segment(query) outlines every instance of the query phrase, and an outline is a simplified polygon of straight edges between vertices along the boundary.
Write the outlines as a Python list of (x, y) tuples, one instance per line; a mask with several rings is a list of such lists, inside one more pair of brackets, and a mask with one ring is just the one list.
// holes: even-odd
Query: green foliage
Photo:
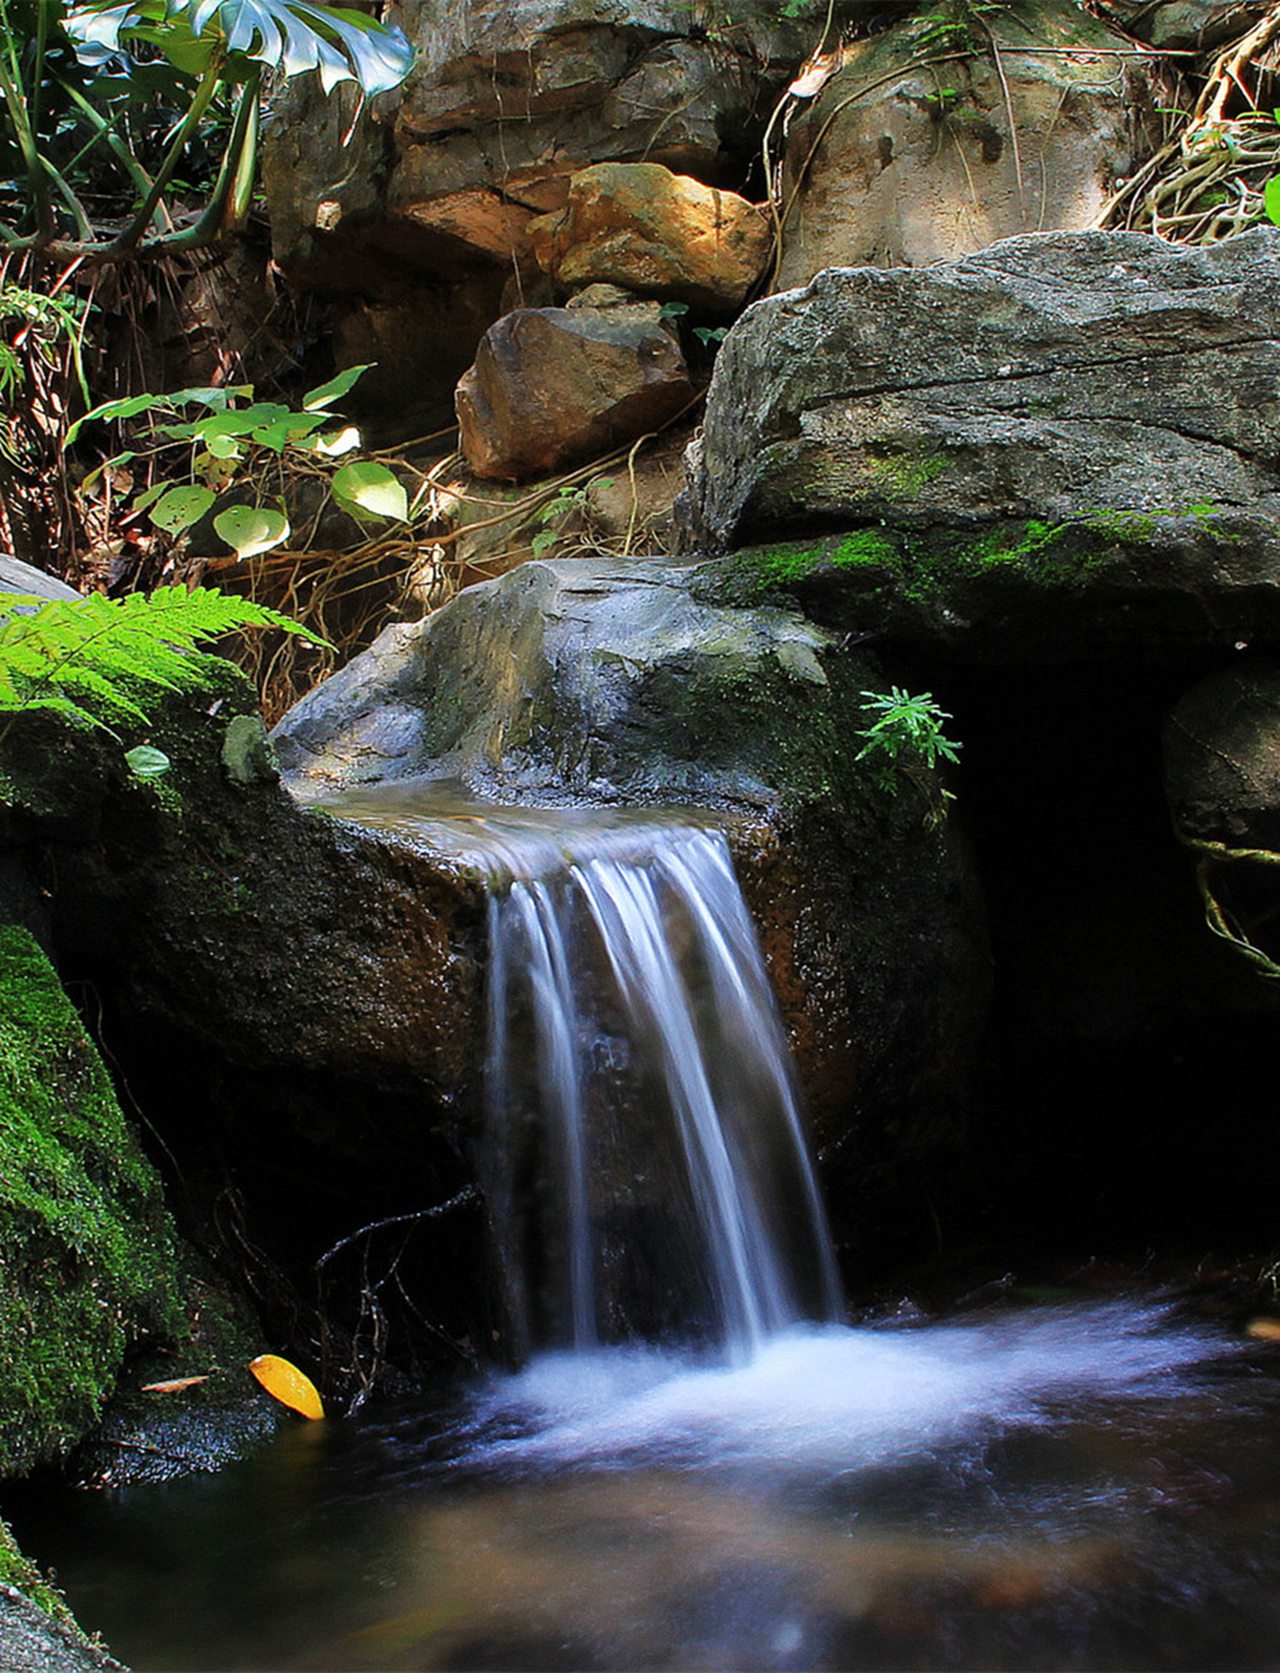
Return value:
[[(0, 198), (10, 209), (0, 221), (0, 242), (12, 249), (42, 249), (63, 259), (115, 260), (206, 244), (242, 219), (248, 208), (257, 162), (260, 93), (264, 76), (288, 77), (315, 69), (326, 92), (345, 79), (370, 95), (397, 85), (411, 68), (412, 50), (402, 33), (357, 10), (292, 0), (0, 0)], [(183, 170), (195, 170), (205, 206), (193, 221), (185, 212)]]
[[(877, 717), (859, 733), (865, 743), (855, 759), (867, 762), (879, 786), (890, 794), (896, 793), (902, 769), (913, 765), (931, 770), (941, 761), (958, 763), (960, 744), (946, 737), (943, 726), (953, 718), (928, 692), (913, 695), (894, 685), (888, 693), (863, 691), (863, 703)], [(950, 792), (943, 790), (944, 799), (952, 799)]]
[(0, 712), (47, 708), (96, 726), (147, 720), (146, 702), (164, 691), (199, 688), (207, 678), (201, 660), (190, 654), (200, 645), (246, 627), (275, 627), (294, 634), (305, 630), (283, 614), (244, 598), (223, 595), (216, 589), (189, 590), (175, 586), (113, 600), (97, 595), (75, 600), (44, 600), (28, 595), (0, 592), (0, 610), (7, 612), (0, 624)]
[(5, 1275), (0, 1290), (0, 1475), (18, 1472), (65, 1449), (89, 1428), (110, 1392), (129, 1344), (148, 1334), (175, 1334), (183, 1328), (176, 1284), (173, 1234), (156, 1176), (121, 1114), (105, 1070), (47, 960), (26, 930), (0, 925), (0, 1265)]
[[(264, 475), (262, 467), (291, 452), (303, 468), (326, 476), (333, 467), (329, 485), (335, 501), (354, 516), (407, 522), (411, 511), (404, 486), (386, 465), (368, 458), (336, 463), (362, 444), (358, 429), (344, 423), (329, 405), (350, 391), (368, 364), (350, 368), (304, 396), (300, 408), (255, 399), (252, 385), (184, 389), (165, 395), (143, 394), (101, 404), (70, 427), (67, 444), (73, 444), (88, 424), (143, 419), (133, 446), (101, 464), (84, 479), (83, 492), (90, 492), (106, 470), (143, 456), (164, 471), (162, 479), (134, 497), (130, 510), (147, 513), (153, 525), (176, 537), (194, 525), (212, 509), (222, 493), (239, 484), (248, 488)], [(256, 503), (226, 507), (214, 518), (214, 529), (240, 560), (280, 547), (292, 532), (283, 502), (273, 506)], [(174, 470), (182, 470), (185, 480), (175, 480)]]
[(613, 485), (613, 478), (599, 477), (585, 483), (562, 485), (551, 499), (536, 512), (535, 521), (541, 526), (531, 542), (532, 557), (538, 558), (555, 545), (565, 525), (573, 515), (586, 512), (590, 504), (590, 490), (593, 485), (605, 491)]
[(27, 359), (34, 356), (48, 365), (55, 365), (59, 346), (68, 343), (81, 391), (88, 395), (80, 352), (85, 306), (79, 298), (46, 295), (0, 277), (0, 404), (8, 405), (27, 379)]

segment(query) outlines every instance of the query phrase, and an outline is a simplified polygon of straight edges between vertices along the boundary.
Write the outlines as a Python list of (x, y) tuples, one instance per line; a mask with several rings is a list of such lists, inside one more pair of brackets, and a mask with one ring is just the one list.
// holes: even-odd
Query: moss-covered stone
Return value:
[(67, 1625), (73, 1625), (73, 1618), (59, 1591), (53, 1586), (36, 1565), (21, 1552), (8, 1525), (0, 1519), (0, 1585), (12, 1586), (20, 1591), (51, 1618)]
[(157, 1177), (124, 1119), (100, 1059), (43, 952), (25, 929), (0, 925), (0, 1344), (0, 1475), (17, 1473), (63, 1452), (90, 1428), (115, 1384), (127, 1351), (140, 1340), (177, 1333), (182, 1328), (172, 1230)]

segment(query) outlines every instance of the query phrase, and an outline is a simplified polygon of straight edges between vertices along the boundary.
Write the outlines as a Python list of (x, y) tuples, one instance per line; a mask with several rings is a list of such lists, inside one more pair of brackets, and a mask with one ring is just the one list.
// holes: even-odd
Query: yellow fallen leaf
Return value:
[(209, 1379), (208, 1375), (195, 1375), (157, 1382), (141, 1386), (141, 1392), (166, 1393), (173, 1393), (180, 1392), (200, 1384)]
[(1246, 1327), (1247, 1334), (1258, 1339), (1274, 1341), (1280, 1340), (1280, 1319), (1272, 1317), (1260, 1316), (1249, 1322)]
[(248, 1369), (262, 1386), (273, 1398), (309, 1419), (322, 1419), (325, 1414), (320, 1395), (309, 1378), (289, 1361), (277, 1355), (268, 1354), (259, 1356), (250, 1362)]

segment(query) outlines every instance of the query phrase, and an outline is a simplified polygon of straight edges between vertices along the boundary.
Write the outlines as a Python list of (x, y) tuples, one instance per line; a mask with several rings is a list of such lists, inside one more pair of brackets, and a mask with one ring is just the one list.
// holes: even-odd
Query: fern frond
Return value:
[(207, 670), (194, 652), (211, 641), (247, 627), (271, 627), (299, 635), (309, 631), (285, 615), (253, 601), (218, 591), (171, 586), (113, 601), (99, 594), (73, 600), (44, 600), (28, 594), (0, 593), (0, 710), (55, 708), (102, 726), (105, 718), (146, 720), (139, 692), (186, 689), (206, 683)]

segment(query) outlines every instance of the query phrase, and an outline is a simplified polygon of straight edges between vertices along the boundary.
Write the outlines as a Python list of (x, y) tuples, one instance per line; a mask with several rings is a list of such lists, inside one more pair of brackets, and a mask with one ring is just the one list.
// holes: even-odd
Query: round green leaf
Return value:
[(216, 496), (209, 488), (195, 485), (181, 485), (166, 490), (150, 509), (151, 520), (158, 527), (172, 534), (176, 534), (196, 523), (214, 504)]
[(1280, 225), (1280, 174), (1266, 180), (1263, 191), (1265, 209), (1270, 221)]
[(235, 506), (220, 513), (214, 520), (214, 527), (219, 536), (231, 546), (240, 560), (265, 552), (281, 544), (290, 534), (290, 525), (283, 513), (276, 509)]
[(333, 495), (347, 507), (363, 514), (403, 521), (408, 518), (408, 503), (405, 488), (388, 468), (373, 461), (359, 460), (343, 466), (335, 473), (332, 484)]

